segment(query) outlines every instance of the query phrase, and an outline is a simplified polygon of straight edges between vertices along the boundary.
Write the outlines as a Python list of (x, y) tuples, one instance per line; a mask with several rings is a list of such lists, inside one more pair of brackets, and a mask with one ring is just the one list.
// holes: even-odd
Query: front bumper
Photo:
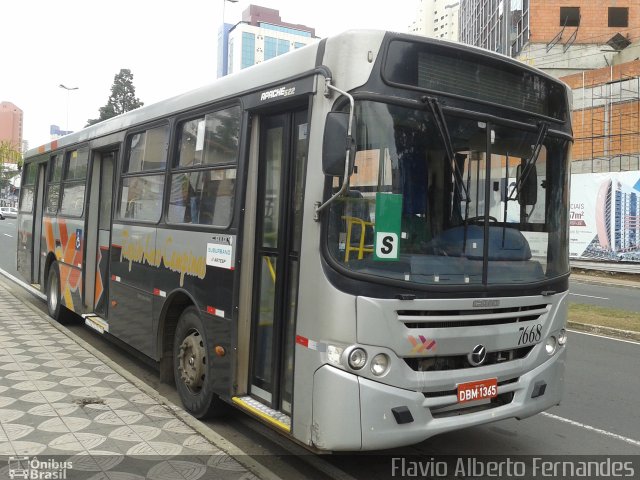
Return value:
[[(487, 406), (467, 404), (455, 406), (455, 395), (449, 400), (454, 410), (443, 414), (441, 408), (434, 408), (435, 404), (441, 405), (445, 399), (441, 397), (435, 401), (422, 393), (398, 388), (357, 376), (328, 365), (322, 367), (314, 374), (312, 442), (318, 449), (331, 450), (373, 450), (391, 448), (414, 444), (441, 433), (510, 418), (525, 418), (545, 410), (559, 403), (562, 395), (566, 354), (566, 348), (562, 348), (548, 360), (535, 368), (520, 375), (516, 381), (498, 387), (498, 395), (508, 394), (509, 401), (502, 405)], [(400, 424), (391, 409), (407, 408), (413, 421)], [(438, 409), (439, 415), (433, 414)], [(542, 384), (544, 388), (540, 395)]]

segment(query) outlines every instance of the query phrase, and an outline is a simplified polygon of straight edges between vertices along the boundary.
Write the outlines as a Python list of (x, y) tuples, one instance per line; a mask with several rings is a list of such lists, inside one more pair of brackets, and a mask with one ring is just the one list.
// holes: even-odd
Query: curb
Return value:
[(583, 332), (592, 333), (598, 335), (611, 337), (639, 342), (640, 342), (640, 332), (625, 330), (602, 326), (580, 323), (581, 322), (568, 321), (567, 324), (568, 328)]
[(196, 431), (212, 444), (219, 448), (247, 469), (252, 474), (263, 480), (283, 480), (279, 476), (256, 461), (245, 452), (228, 440), (173, 403), (137, 377), (119, 365), (61, 324), (46, 315), (41, 311), (31, 304), (25, 303), (28, 307), (51, 325), (104, 363), (139, 389), (167, 408), (180, 420)]

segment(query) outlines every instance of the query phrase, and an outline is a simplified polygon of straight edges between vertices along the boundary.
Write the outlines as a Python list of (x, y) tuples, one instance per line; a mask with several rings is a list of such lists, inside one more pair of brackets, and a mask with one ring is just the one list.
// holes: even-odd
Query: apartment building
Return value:
[(458, 18), (460, 2), (457, 0), (419, 0), (416, 16), (416, 20), (409, 26), (409, 33), (435, 38), (453, 41), (458, 41), (459, 27)]
[[(268, 8), (256, 5), (251, 5), (242, 13), (242, 21), (227, 28), (221, 29), (221, 34), (219, 39), (218, 76), (229, 74), (270, 59), (319, 40), (315, 33), (315, 29), (304, 25), (283, 22), (278, 10)], [(224, 63), (224, 46), (226, 46), (226, 67)]]
[(11, 102), (4, 101), (0, 103), (0, 141), (7, 142), (17, 151), (22, 151), (23, 133), (23, 111)]

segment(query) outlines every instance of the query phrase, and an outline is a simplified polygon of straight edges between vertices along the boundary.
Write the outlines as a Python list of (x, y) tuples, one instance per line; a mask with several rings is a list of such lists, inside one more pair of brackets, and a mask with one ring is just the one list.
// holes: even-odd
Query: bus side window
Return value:
[(233, 208), (233, 203), (235, 187), (235, 179), (228, 179), (220, 180), (217, 190), (217, 196), (212, 219), (212, 223), (218, 225), (224, 225), (228, 224)]

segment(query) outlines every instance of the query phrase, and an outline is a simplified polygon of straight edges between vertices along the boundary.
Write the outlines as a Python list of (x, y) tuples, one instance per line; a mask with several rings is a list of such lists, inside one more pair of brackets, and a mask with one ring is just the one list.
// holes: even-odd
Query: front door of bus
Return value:
[(256, 228), (256, 255), (252, 329), (251, 394), (272, 408), (291, 414), (293, 383), (293, 358), (295, 343), (295, 330), (302, 220), (304, 181), (307, 153), (307, 109), (262, 117), (261, 122), (258, 197)]

